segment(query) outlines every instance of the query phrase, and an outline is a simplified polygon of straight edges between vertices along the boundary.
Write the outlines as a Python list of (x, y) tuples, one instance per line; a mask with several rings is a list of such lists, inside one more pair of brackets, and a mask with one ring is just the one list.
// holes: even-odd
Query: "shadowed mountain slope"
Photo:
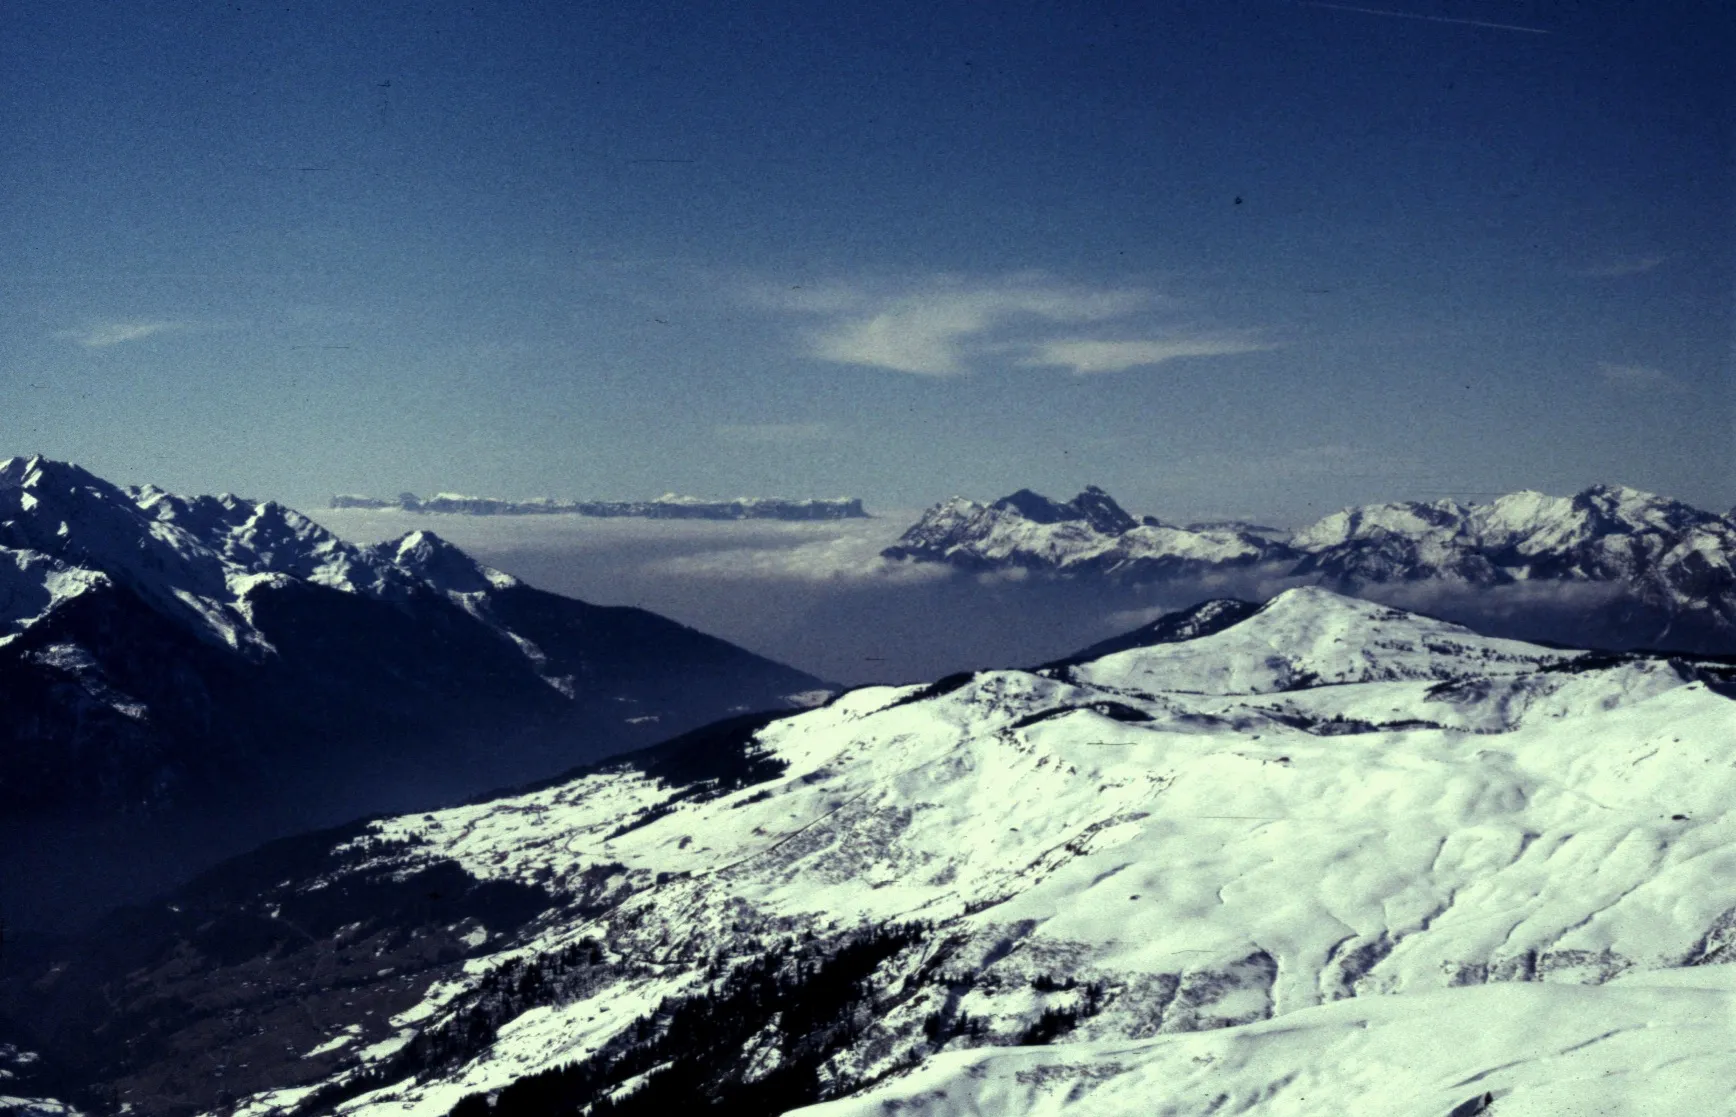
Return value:
[(184, 498), (152, 488), (122, 489), (66, 463), (16, 458), (0, 463), (0, 852), (0, 901), (13, 924), (54, 923), (154, 887), (266, 837), (369, 813), (446, 802), (560, 770), (741, 711), (792, 707), (825, 694), (821, 681), (641, 609), (599, 607), (544, 592), (487, 568), (427, 531), (373, 547), (352, 547), (291, 509), (227, 496)]

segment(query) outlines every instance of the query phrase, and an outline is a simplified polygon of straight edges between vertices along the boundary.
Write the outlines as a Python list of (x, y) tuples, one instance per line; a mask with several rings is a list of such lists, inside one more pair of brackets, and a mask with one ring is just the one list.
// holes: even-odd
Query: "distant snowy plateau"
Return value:
[(559, 514), (609, 518), (690, 519), (728, 520), (761, 519), (807, 521), (867, 518), (862, 502), (859, 498), (791, 499), (745, 497), (719, 501), (670, 494), (648, 501), (567, 501), (544, 498), (520, 501), (442, 493), (425, 499), (408, 492), (390, 500), (352, 494), (339, 494), (331, 497), (330, 508), (373, 510), (397, 509), (414, 513), (487, 516), (551, 515)]
[(958, 498), (935, 505), (885, 553), (887, 558), (948, 564), (959, 569), (1198, 586), (1198, 593), (1264, 598), (1286, 587), (1308, 584), (1454, 619), (1485, 632), (1585, 646), (1649, 647), (1698, 652), (1736, 651), (1736, 519), (1622, 486), (1595, 486), (1568, 498), (1518, 491), (1481, 504), (1402, 502), (1343, 509), (1295, 532), (1237, 522), (1171, 525), (1149, 516), (1137, 520), (1094, 486), (1065, 503), (1025, 490), (989, 504)]
[(1736, 1099), (1736, 938), (1736, 690), (1728, 663), (1655, 655), (1588, 654), (1478, 635), (1454, 625), (1307, 586), (1257, 606), (1212, 601), (1150, 628), (1139, 643), (1033, 670), (988, 670), (920, 686), (858, 688), (808, 712), (728, 721), (523, 794), (295, 839), (233, 861), (161, 902), (118, 914), (87, 942), (16, 963), (3, 1008), (66, 1081), (99, 1084), (73, 1101), (133, 1113), (433, 1115), (664, 1114), (712, 1100), (711, 1112), (825, 1117), (1210, 1114), (1559, 1117), (1730, 1112)]

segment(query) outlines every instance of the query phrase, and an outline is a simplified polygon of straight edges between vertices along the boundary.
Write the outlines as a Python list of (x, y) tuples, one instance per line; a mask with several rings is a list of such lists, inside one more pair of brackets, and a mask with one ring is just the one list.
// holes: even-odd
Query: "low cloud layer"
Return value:
[[(879, 554), (917, 514), (907, 510), (868, 520), (795, 523), (632, 520), (557, 516), (495, 517), (423, 516), (391, 511), (320, 511), (315, 518), (347, 537), (365, 543), (431, 528), (484, 561), (543, 588), (601, 604), (642, 606), (837, 682), (850, 683), (925, 681), (963, 669), (1027, 666), (1052, 660), (1201, 600), (1229, 597), (1259, 601), (1315, 579), (1289, 577), (1287, 564), (1232, 569), (1145, 585), (1024, 574), (978, 576), (939, 564), (887, 561)], [(1666, 619), (1639, 616), (1610, 584), (1528, 582), (1494, 588), (1445, 583), (1401, 583), (1368, 587), (1361, 596), (1468, 625), (1492, 635), (1550, 639), (1580, 645), (1654, 643)]]
[(765, 546), (712, 550), (647, 563), (647, 570), (672, 577), (770, 582), (793, 580), (814, 583), (914, 584), (950, 578), (952, 570), (941, 564), (886, 560), (878, 552), (886, 545), (883, 539), (845, 535), (786, 546)]

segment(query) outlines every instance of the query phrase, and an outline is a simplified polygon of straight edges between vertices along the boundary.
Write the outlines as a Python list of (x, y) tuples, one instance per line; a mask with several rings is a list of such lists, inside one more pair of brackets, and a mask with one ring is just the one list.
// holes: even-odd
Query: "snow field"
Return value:
[[(1315, 590), (1297, 590), (1217, 636), (1115, 654), (1063, 673), (983, 672), (949, 692), (871, 687), (761, 729), (753, 745), (787, 764), (776, 779), (705, 801), (619, 768), (519, 797), (375, 823), (381, 857), (412, 865), (450, 856), (474, 876), (535, 882), (558, 897), (588, 868), (606, 866), (607, 910), (471, 964), (475, 972), (588, 935), (655, 973), (574, 1005), (531, 1010), (453, 1077), (351, 1101), (346, 1112), (441, 1112), (460, 1096), (556, 1065), (632, 1022), (625, 1006), (690, 985), (707, 964), (751, 957), (779, 934), (921, 920), (935, 924), (927, 944), (874, 978), (894, 1007), (831, 1066), (838, 1083), (866, 1080), (919, 1056), (918, 1071), (814, 1114), (1445, 1113), (1480, 1090), (1502, 1091), (1498, 1113), (1643, 1113), (1657, 1096), (1700, 1102), (1725, 1096), (1696, 1076), (1725, 1072), (1736, 987), (1721, 968), (1679, 968), (1728, 957), (1736, 929), (1736, 722), (1730, 702), (1682, 666), (1652, 661), (1575, 667), (1573, 654), (1500, 640)], [(1090, 985), (1095, 1007), (1054, 1047), (958, 1049), (1016, 1042), (1046, 1008), (1079, 1008)], [(923, 1024), (934, 1015), (981, 1020), (981, 1030), (923, 1048)], [(609, 1003), (607, 1022), (583, 1006)]]

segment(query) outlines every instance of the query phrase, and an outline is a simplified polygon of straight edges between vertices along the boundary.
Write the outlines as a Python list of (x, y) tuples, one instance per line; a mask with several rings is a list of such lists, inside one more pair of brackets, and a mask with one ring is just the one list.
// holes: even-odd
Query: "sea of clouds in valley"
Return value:
[(609, 519), (559, 516), (513, 517), (431, 516), (391, 511), (332, 509), (312, 513), (323, 526), (357, 543), (374, 542), (418, 529), (433, 530), (482, 561), (542, 588), (601, 604), (639, 605), (839, 683), (908, 682), (975, 668), (1042, 662), (1131, 627), (1151, 615), (1206, 597), (1247, 593), (1247, 584), (1173, 587), (1161, 593), (1096, 584), (1059, 584), (1004, 575), (972, 576), (937, 565), (887, 561), (879, 556), (919, 515), (919, 510), (883, 511), (873, 518), (812, 523)]
[[(545, 589), (593, 602), (644, 607), (843, 685), (917, 681), (965, 670), (1042, 663), (1152, 620), (1163, 613), (1218, 596), (1261, 601), (1301, 583), (1280, 569), (1258, 566), (1141, 586), (1093, 578), (1062, 580), (1010, 571), (974, 575), (936, 564), (884, 560), (880, 555), (920, 514), (919, 510), (881, 510), (872, 518), (814, 522), (606, 519), (572, 516), (436, 516), (389, 510), (324, 509), (313, 514), (325, 527), (357, 543), (372, 543), (418, 529), (433, 530), (486, 563)], [(1400, 582), (1367, 587), (1362, 595), (1401, 608), (1450, 618), (1491, 634), (1523, 638), (1574, 630), (1575, 619), (1593, 615), (1617, 592), (1608, 584), (1528, 583), (1492, 587)]]

